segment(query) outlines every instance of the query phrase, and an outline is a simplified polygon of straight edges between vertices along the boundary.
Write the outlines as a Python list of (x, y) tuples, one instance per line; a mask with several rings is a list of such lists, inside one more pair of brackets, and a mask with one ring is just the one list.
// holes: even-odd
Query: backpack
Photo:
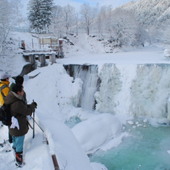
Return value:
[(12, 118), (10, 111), (10, 105), (8, 105), (4, 104), (0, 109), (0, 122), (1, 120), (3, 124), (7, 126), (10, 126), (11, 124), (11, 116)]
[(0, 87), (1, 88), (1, 92), (3, 99), (6, 97), (2, 91), (4, 88), (9, 87), (5, 84)]

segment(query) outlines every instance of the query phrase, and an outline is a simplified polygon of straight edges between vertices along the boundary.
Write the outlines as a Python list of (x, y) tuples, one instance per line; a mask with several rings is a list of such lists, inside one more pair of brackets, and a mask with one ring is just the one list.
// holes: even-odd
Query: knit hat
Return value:
[(4, 73), (1, 75), (1, 79), (6, 79), (12, 77), (6, 73)]

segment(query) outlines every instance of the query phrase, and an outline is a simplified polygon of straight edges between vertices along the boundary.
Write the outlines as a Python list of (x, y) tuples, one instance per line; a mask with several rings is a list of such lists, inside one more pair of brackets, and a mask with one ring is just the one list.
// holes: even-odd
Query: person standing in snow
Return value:
[[(15, 83), (11, 82), (13, 83), (10, 85), (9, 91), (12, 91), (12, 89), (16, 83), (17, 84), (23, 85), (24, 81), (24, 80), (23, 76), (17, 76), (15, 79)], [(24, 90), (23, 99), (24, 103), (27, 104), (26, 94)], [(9, 139), (11, 140), (10, 144), (11, 142), (12, 144), (12, 137), (9, 132)]]
[[(5, 97), (8, 95), (9, 91), (9, 83), (10, 85), (9, 79), (11, 76), (5, 73), (4, 72), (1, 76), (0, 89), (0, 102), (1, 106), (3, 106)], [(9, 143), (12, 143), (12, 138), (8, 132), (8, 139)], [(6, 147), (7, 150), (5, 151), (9, 151), (12, 149), (7, 149)]]
[(5, 97), (8, 95), (9, 91), (9, 83), (10, 85), (9, 79), (11, 76), (5, 73), (4, 72), (1, 76), (0, 89), (0, 102), (1, 106), (3, 106)]
[(10, 127), (10, 133), (12, 137), (13, 141), (13, 146), (12, 146), (15, 152), (16, 165), (20, 167), (21, 167), (24, 165), (23, 160), (23, 147), (25, 135), (28, 131), (28, 129), (27, 116), (32, 114), (33, 111), (34, 113), (36, 106), (37, 108), (37, 103), (35, 102), (33, 102), (29, 105), (25, 105), (22, 98), (24, 93), (23, 86), (19, 84), (17, 84), (13, 86), (12, 90), (7, 96), (4, 101), (5, 104), (10, 104), (10, 108), (12, 119), (12, 123)]
[[(10, 86), (10, 90), (8, 91), (12, 91), (12, 87), (13, 88), (15, 84), (19, 84), (23, 86), (24, 80), (23, 76), (20, 76), (20, 75), (15, 78), (15, 83), (12, 83)], [(26, 105), (27, 103), (26, 94), (24, 90), (23, 100)]]

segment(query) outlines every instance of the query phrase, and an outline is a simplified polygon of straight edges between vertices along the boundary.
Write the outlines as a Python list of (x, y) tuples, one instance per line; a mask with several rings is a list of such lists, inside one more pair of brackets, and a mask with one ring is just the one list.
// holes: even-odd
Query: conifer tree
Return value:
[(47, 33), (48, 31), (48, 29), (51, 24), (51, 17), (53, 5), (53, 0), (30, 0), (28, 4), (28, 9), (29, 11), (28, 18), (30, 22), (30, 27), (36, 31), (38, 33), (43, 33), (43, 32)]

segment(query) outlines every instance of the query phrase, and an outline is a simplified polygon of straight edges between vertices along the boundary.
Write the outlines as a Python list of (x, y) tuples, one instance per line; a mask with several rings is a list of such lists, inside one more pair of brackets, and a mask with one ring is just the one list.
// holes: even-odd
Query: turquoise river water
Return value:
[[(152, 126), (148, 123), (143, 123), (142, 126), (134, 128), (134, 126), (132, 125), (127, 125), (126, 124), (124, 132), (129, 132), (130, 136), (126, 138), (123, 139), (122, 143), (118, 146), (109, 150), (110, 151), (102, 151), (100, 150), (94, 153), (89, 157), (91, 162), (97, 162), (103, 164), (107, 167), (108, 170), (170, 170), (170, 154), (166, 151), (170, 150), (170, 125), (162, 125), (158, 127), (154, 127)], [(71, 128), (76, 124), (80, 122), (81, 122), (79, 118), (75, 117), (71, 119), (65, 123)]]
[(99, 151), (93, 154), (90, 159), (93, 162), (99, 162), (103, 164), (107, 167), (108, 170), (170, 170), (170, 156), (167, 151), (170, 150), (170, 126), (165, 125), (167, 126), (154, 127), (146, 123), (146, 127), (138, 127), (136, 128), (130, 127), (125, 128), (131, 131), (130, 132), (131, 136), (127, 138), (123, 139), (122, 143), (117, 147), (105, 152), (103, 151)]

